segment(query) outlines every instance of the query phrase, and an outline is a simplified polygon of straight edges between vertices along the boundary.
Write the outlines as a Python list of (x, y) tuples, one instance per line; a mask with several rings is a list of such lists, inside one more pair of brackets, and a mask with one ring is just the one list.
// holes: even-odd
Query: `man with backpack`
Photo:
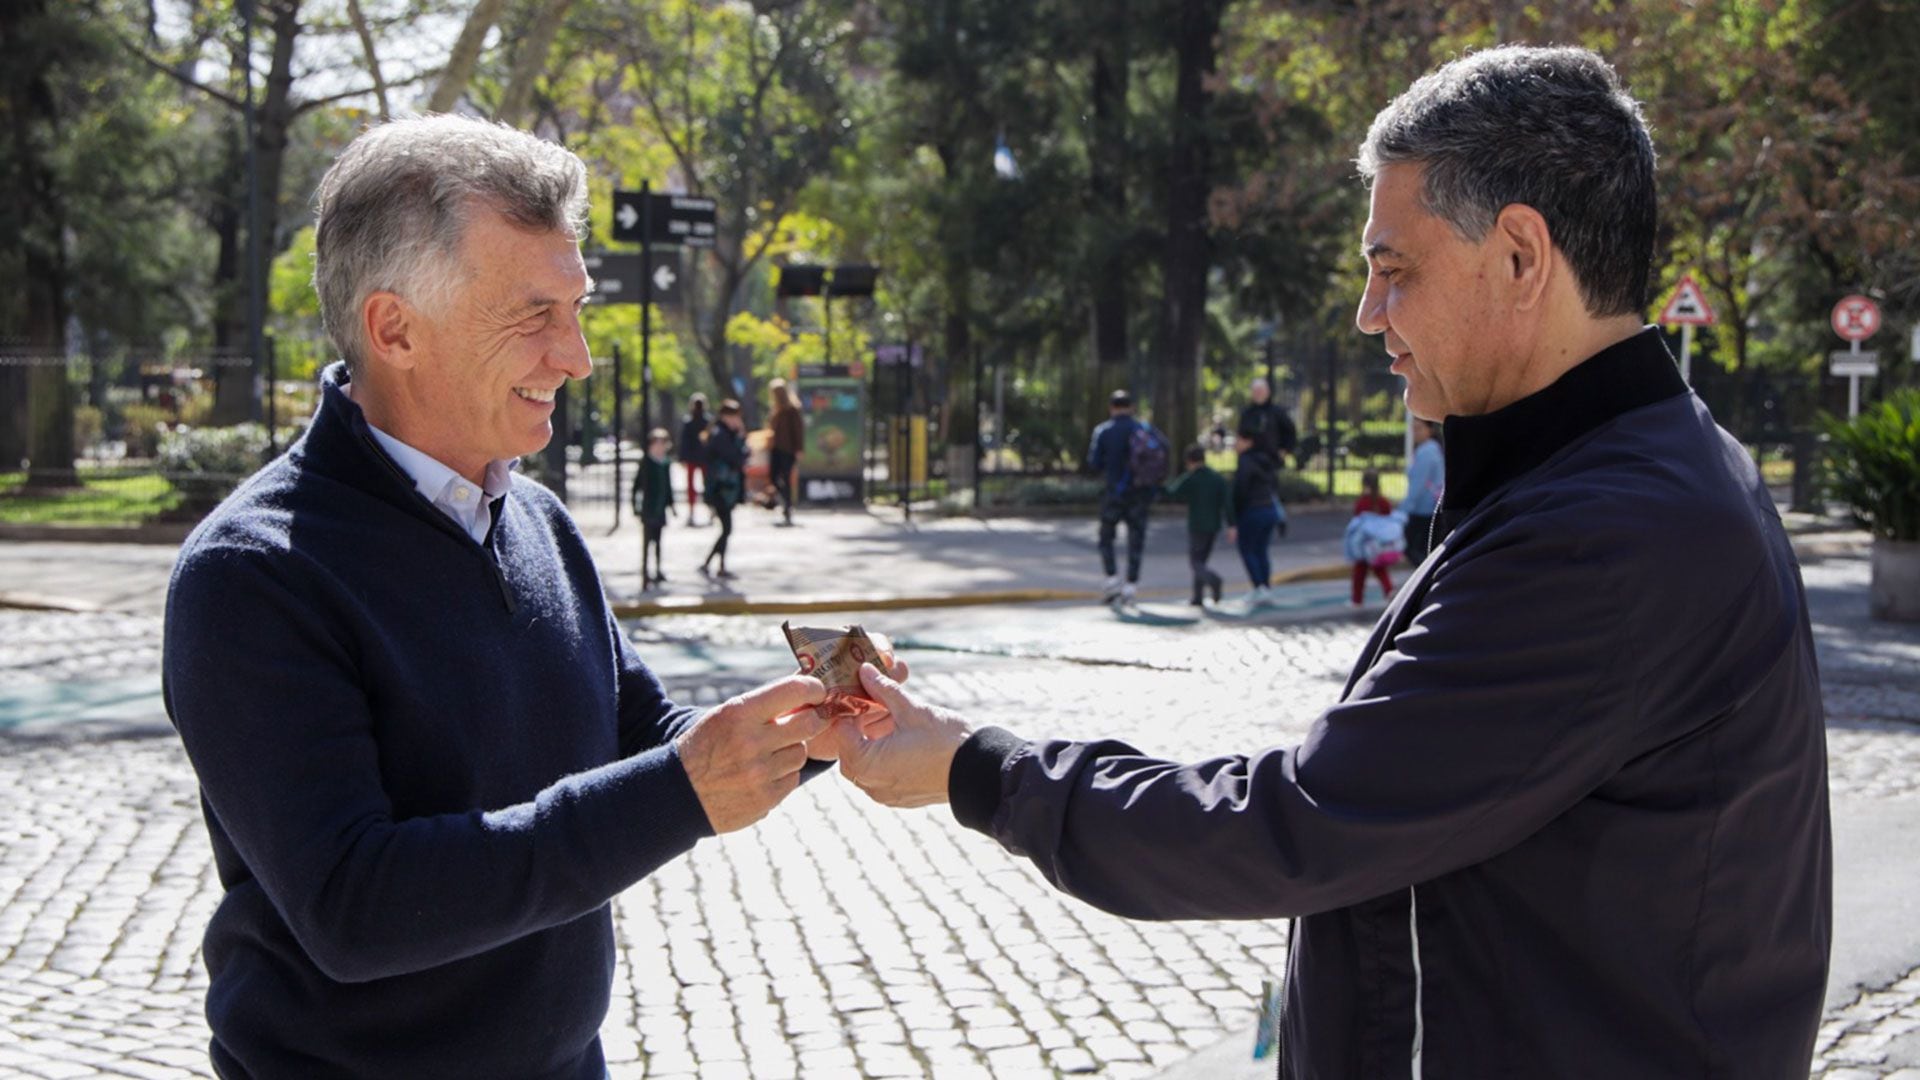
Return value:
[[(1087, 460), (1090, 469), (1103, 475), (1099, 525), (1099, 549), (1107, 578), (1103, 590), (1103, 603), (1134, 604), (1151, 504), (1170, 471), (1167, 438), (1151, 426), (1135, 419), (1133, 398), (1127, 390), (1115, 390), (1109, 397), (1110, 418), (1094, 429)], [(1115, 544), (1117, 528), (1123, 521), (1127, 528), (1127, 571), (1124, 585), (1118, 574)]]

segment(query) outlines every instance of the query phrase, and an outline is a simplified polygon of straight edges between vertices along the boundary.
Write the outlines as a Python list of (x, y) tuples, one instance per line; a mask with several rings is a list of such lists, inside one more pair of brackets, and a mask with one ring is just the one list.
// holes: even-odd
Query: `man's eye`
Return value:
[(549, 313), (543, 312), (522, 321), (518, 326), (519, 332), (528, 334), (540, 332), (547, 326), (549, 319)]

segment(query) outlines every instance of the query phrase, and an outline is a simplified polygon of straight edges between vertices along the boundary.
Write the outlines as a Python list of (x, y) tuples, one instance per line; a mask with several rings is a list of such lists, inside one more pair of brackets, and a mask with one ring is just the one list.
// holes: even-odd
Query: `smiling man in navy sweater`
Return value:
[(346, 360), (324, 373), (322, 403), (306, 435), (208, 517), (184, 546), (167, 600), (165, 702), (195, 768), (224, 895), (205, 933), (212, 1063), (221, 1077), (595, 1078), (606, 1072), (599, 1042), (615, 962), (609, 899), (707, 836), (752, 825), (797, 786), (824, 689), (814, 678), (787, 677), (704, 713), (674, 705), (613, 621), (583, 539), (553, 494), (508, 469), (511, 461), (548, 443), (555, 390), (590, 370), (578, 314), (590, 287), (577, 244), (586, 209), (585, 168), (570, 152), (503, 127), (445, 115), (377, 126), (348, 146), (319, 187), (315, 279), (330, 336)]

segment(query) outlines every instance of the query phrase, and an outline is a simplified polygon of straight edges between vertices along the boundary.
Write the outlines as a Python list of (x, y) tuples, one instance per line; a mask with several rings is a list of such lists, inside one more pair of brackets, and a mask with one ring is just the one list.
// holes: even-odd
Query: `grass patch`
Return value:
[(151, 474), (110, 477), (83, 477), (80, 487), (42, 493), (25, 491), (25, 472), (0, 473), (0, 524), (45, 524), (94, 527), (130, 527), (142, 524), (178, 506), (182, 497), (164, 477)]

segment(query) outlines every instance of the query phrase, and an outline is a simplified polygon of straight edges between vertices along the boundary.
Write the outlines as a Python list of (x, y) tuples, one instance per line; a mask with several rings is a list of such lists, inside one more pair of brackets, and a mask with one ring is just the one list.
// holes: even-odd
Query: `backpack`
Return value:
[(1130, 436), (1128, 466), (1131, 486), (1158, 488), (1164, 484), (1169, 472), (1170, 457), (1166, 437), (1149, 424), (1138, 422)]

